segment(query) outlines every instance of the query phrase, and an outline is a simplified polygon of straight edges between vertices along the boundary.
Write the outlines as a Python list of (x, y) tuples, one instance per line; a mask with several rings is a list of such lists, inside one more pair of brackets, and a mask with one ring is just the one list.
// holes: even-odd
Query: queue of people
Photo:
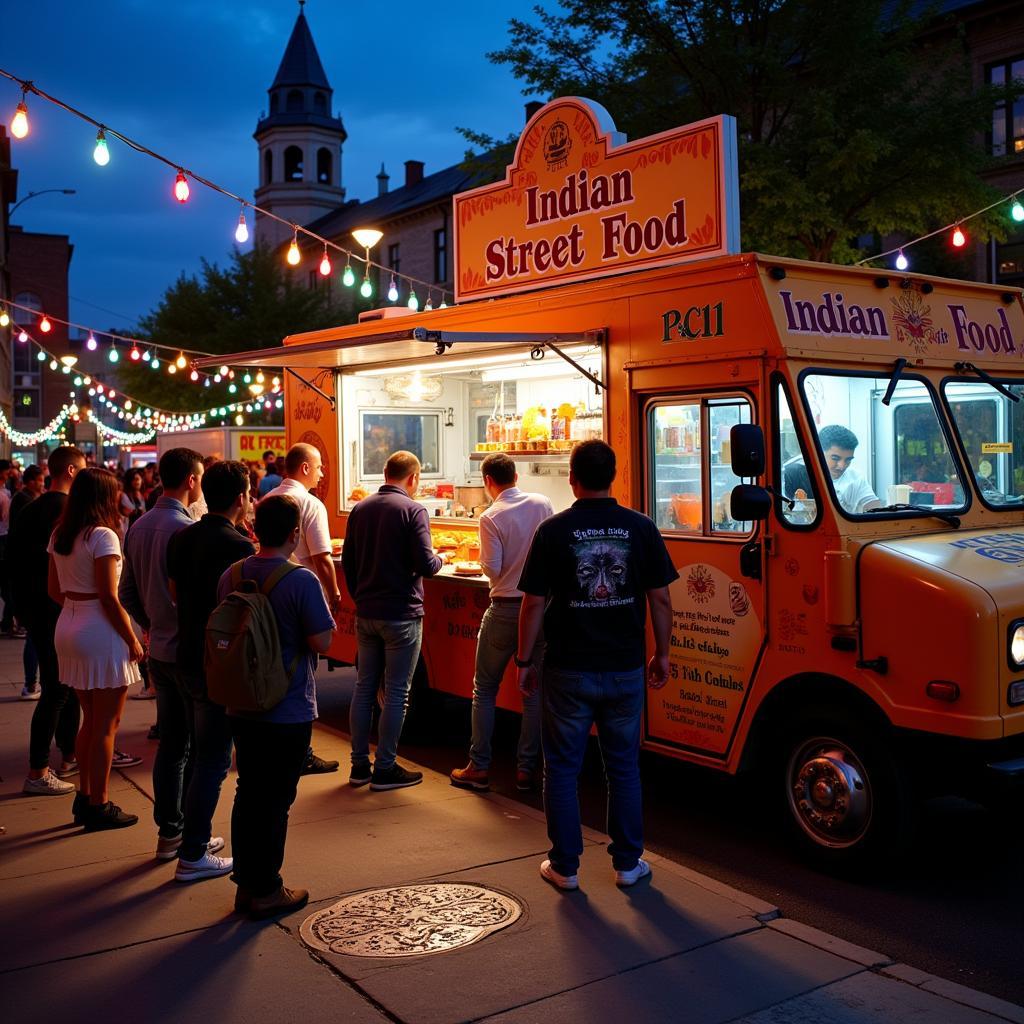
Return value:
[[(109, 780), (123, 705), (146, 663), (156, 696), (159, 743), (153, 769), (157, 859), (176, 862), (175, 878), (184, 883), (231, 874), (237, 888), (235, 909), (259, 919), (303, 906), (309, 895), (281, 879), (289, 813), (301, 775), (338, 769), (314, 755), (310, 744), (316, 707), (315, 662), (329, 648), (341, 599), (323, 503), (311, 493), (323, 475), (320, 453), (301, 443), (288, 451), (277, 483), (258, 502), (249, 467), (239, 462), (206, 460), (186, 447), (164, 452), (156, 474), (127, 474), (124, 487), (107, 469), (89, 467), (77, 448), (60, 448), (49, 458), (50, 487), (36, 502), (37, 515), (17, 519), (16, 607), (40, 656), (42, 695), (33, 715), (26, 794), (75, 794), (71, 816), (88, 831), (131, 827), (139, 820), (110, 801)], [(524, 711), (517, 757), (517, 788), (535, 788), (541, 767), (551, 849), (540, 874), (559, 889), (575, 889), (582, 844), (576, 784), (590, 727), (595, 725), (608, 776), (610, 851), (618, 885), (630, 885), (650, 872), (643, 853), (638, 756), (645, 681), (662, 686), (668, 674), (669, 585), (677, 575), (654, 523), (611, 498), (616, 456), (602, 441), (579, 444), (571, 456), (569, 483), (577, 502), (556, 516), (548, 499), (518, 490), (514, 461), (497, 452), (483, 461), (484, 486), (493, 503), (480, 520), (481, 564), (490, 582), (490, 603), (481, 626), (474, 678), (470, 762), (450, 773), (454, 786), (488, 789), (496, 694), (511, 659), (516, 664)], [(415, 454), (395, 451), (386, 461), (383, 485), (350, 513), (342, 557), (343, 573), (356, 610), (359, 667), (350, 712), (352, 749), (349, 785), (385, 791), (418, 785), (423, 775), (398, 763), (398, 748), (422, 641), (424, 579), (439, 573), (444, 561), (432, 548), (428, 512), (415, 500), (421, 468)], [(283, 687), (271, 703), (221, 696), (223, 679), (208, 674), (261, 619), (273, 619)], [(233, 750), (238, 776), (231, 822), (231, 856), (211, 825)], [(210, 633), (231, 598), (251, 608), (235, 633)], [(380, 689), (383, 695), (376, 750), (371, 762), (371, 717)], [(644, 666), (644, 631), (649, 607), (657, 649)], [(156, 496), (149, 510), (137, 515), (147, 485)], [(197, 521), (188, 514), (201, 496), (206, 511)], [(48, 766), (55, 740), (62, 760), (55, 771)]]

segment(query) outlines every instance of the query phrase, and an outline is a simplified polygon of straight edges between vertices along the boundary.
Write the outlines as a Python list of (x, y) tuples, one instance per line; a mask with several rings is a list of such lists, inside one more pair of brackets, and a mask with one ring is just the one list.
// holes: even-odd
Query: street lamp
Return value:
[(23, 198), (16, 203), (9, 211), (8, 218), (12, 217), (17, 208), (32, 198), (49, 193), (61, 193), (67, 195), (71, 195), (76, 194), (77, 189), (69, 188), (51, 188), (34, 192), (30, 192)]

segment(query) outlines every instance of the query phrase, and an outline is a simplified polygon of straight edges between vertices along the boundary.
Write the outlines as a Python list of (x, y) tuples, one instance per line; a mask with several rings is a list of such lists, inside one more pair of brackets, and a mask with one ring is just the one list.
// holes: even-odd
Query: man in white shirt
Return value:
[[(547, 497), (518, 490), (515, 462), (502, 452), (485, 457), (481, 467), (485, 490), (493, 503), (480, 517), (481, 566), (490, 583), (490, 606), (484, 613), (478, 638), (472, 706), (472, 741), (468, 766), (450, 772), (452, 785), (479, 790), (488, 789), (496, 697), (507, 666), (517, 647), (519, 614), (523, 596), (517, 585), (538, 524), (553, 515), (553, 507)], [(537, 691), (523, 698), (523, 712), (517, 756), (517, 789), (525, 791), (535, 788), (538, 763), (540, 730), (539, 695)]]
[(819, 433), (819, 440), (839, 503), (847, 512), (858, 514), (881, 507), (881, 503), (866, 480), (850, 466), (855, 456), (854, 452), (859, 443), (857, 436), (844, 426), (834, 424), (823, 427)]
[[(285, 480), (261, 499), (274, 495), (286, 495), (296, 500), (300, 509), (300, 538), (293, 557), (315, 574), (320, 582), (332, 616), (336, 615), (340, 604), (341, 596), (331, 552), (329, 522), (326, 508), (322, 501), (310, 492), (318, 485), (323, 476), (322, 457), (317, 448), (310, 444), (298, 443), (291, 447), (285, 458)], [(336, 760), (325, 760), (316, 755), (310, 746), (302, 774), (319, 774), (337, 771), (340, 763)]]

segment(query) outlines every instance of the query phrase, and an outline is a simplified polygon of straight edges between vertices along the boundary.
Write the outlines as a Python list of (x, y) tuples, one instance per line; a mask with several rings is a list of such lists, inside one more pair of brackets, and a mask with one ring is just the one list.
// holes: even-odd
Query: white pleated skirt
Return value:
[(98, 599), (76, 600), (66, 598), (56, 626), (55, 643), (61, 682), (75, 689), (118, 689), (141, 681), (139, 666), (130, 659), (128, 646), (109, 622)]

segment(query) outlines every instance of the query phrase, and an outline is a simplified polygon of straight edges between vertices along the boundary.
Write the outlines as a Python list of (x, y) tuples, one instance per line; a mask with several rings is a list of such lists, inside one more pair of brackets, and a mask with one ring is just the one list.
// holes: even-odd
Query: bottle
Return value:
[(565, 426), (566, 422), (565, 417), (559, 415), (557, 409), (552, 409), (551, 420), (550, 435), (552, 440), (561, 440), (565, 438), (566, 431)]
[(486, 439), (487, 443), (495, 443), (498, 439), (498, 432), (497, 421), (493, 413), (489, 417), (486, 424)]

